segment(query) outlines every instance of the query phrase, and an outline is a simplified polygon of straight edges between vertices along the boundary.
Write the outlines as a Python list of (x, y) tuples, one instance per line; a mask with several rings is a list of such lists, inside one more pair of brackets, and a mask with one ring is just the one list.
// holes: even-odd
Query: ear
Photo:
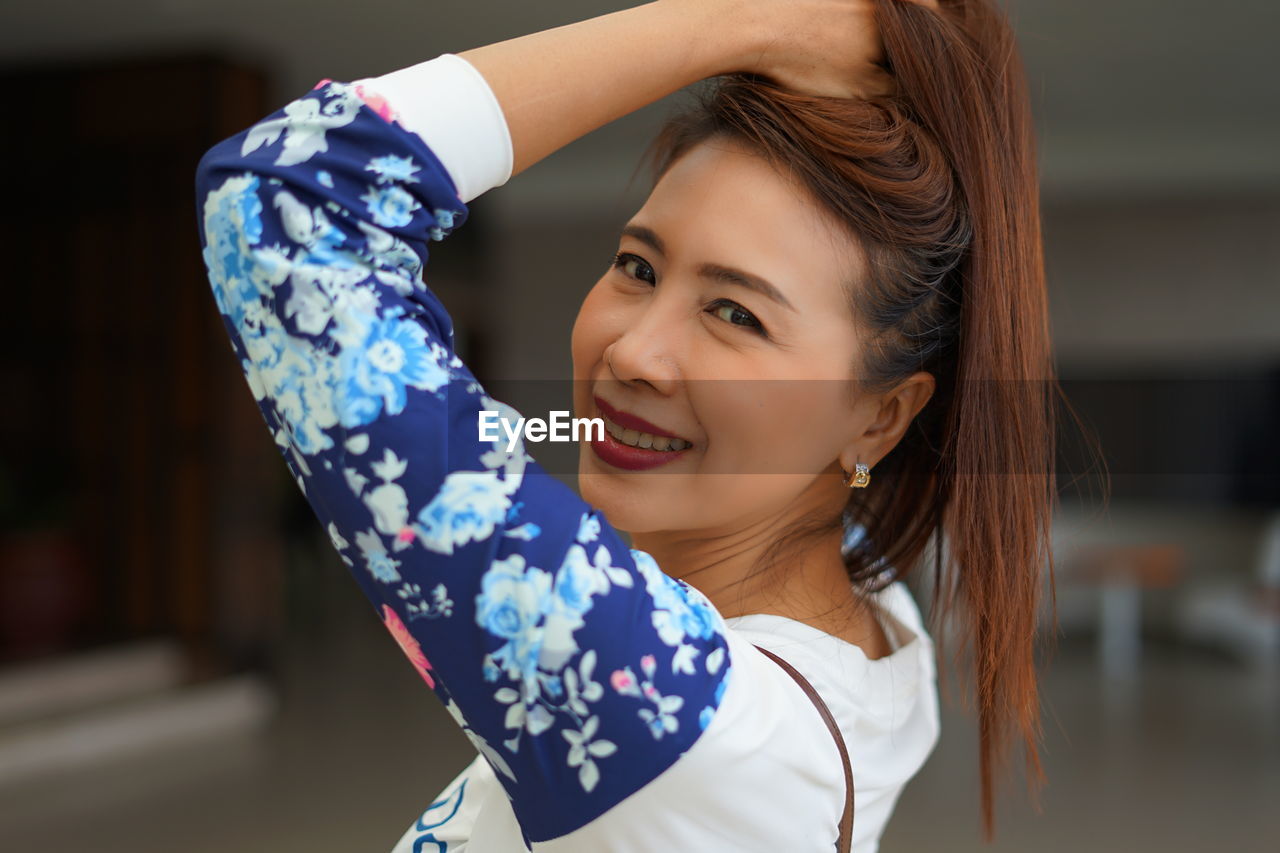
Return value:
[(860, 461), (872, 467), (898, 444), (911, 422), (932, 396), (936, 388), (935, 378), (928, 372), (918, 371), (886, 393), (866, 396), (857, 407), (861, 416), (867, 418), (867, 426), (849, 442), (840, 455), (840, 463), (846, 472), (852, 472), (856, 462)]

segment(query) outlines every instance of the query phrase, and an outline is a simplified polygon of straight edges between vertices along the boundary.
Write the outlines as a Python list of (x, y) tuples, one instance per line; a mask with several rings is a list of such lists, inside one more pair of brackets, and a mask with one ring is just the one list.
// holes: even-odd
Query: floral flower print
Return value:
[(242, 156), (275, 143), (283, 133), (283, 145), (274, 163), (278, 166), (290, 166), (305, 162), (315, 155), (328, 149), (327, 131), (346, 126), (354, 120), (362, 103), (353, 87), (330, 81), (322, 91), (334, 96), (321, 100), (303, 97), (283, 107), (284, 116), (258, 123), (246, 133), (240, 151)]
[(612, 742), (605, 740), (593, 740), (599, 727), (599, 718), (591, 715), (580, 731), (564, 730), (561, 733), (571, 747), (567, 758), (568, 767), (580, 767), (578, 776), (580, 783), (585, 791), (591, 791), (599, 781), (599, 771), (594, 759), (607, 757), (615, 753), (617, 748)]
[(390, 606), (382, 605), (382, 612), (383, 623), (390, 632), (410, 662), (419, 673), (429, 687), (434, 688), (435, 682), (430, 672), (431, 667), (418, 642), (410, 633), (396, 612)]
[(678, 579), (674, 582), (663, 573), (649, 554), (633, 548), (632, 553), (638, 570), (645, 579), (647, 592), (654, 598), (653, 623), (663, 641), (672, 646), (683, 646), (687, 638), (703, 640), (722, 630), (723, 619), (702, 593)]
[(379, 184), (400, 182), (405, 183), (417, 183), (416, 174), (420, 171), (420, 167), (415, 165), (411, 157), (400, 157), (392, 155), (373, 158), (365, 168), (377, 175), (377, 180)]
[(474, 424), (481, 408), (514, 421), (521, 413), (488, 395), (455, 352), (451, 319), (423, 277), (429, 249), (465, 222), (468, 213), (442, 164), (422, 139), (395, 121), (390, 106), (366, 89), (328, 82), (206, 154), (197, 173), (203, 250), (214, 298), (246, 381), (288, 466), (333, 544), (409, 661), (495, 772), (530, 840), (558, 838), (604, 813), (671, 766), (695, 741), (719, 702), (729, 670), (723, 623), (704, 597), (662, 573), (647, 553), (631, 551), (605, 519), (537, 465), (523, 445), (480, 441)]
[(358, 344), (345, 347), (338, 366), (345, 379), (338, 388), (340, 422), (347, 427), (359, 427), (370, 423), (385, 411), (393, 415), (402, 412), (406, 403), (408, 387), (436, 391), (448, 381), (448, 371), (439, 364), (439, 355), (426, 341), (425, 331), (417, 324), (398, 317), (371, 321), (363, 338)]
[(614, 672), (609, 681), (618, 694), (643, 698), (654, 706), (639, 708), (638, 715), (647, 725), (653, 737), (660, 740), (665, 734), (678, 732), (680, 722), (675, 715), (684, 705), (683, 697), (670, 695), (664, 696), (654, 684), (653, 677), (657, 668), (656, 658), (651, 653), (640, 658), (640, 668), (646, 678), (639, 680), (629, 666)]
[(504, 560), (496, 561), (483, 576), (481, 590), (476, 599), (476, 619), (478, 624), (491, 634), (507, 642), (489, 657), (510, 678), (525, 685), (525, 695), (537, 694), (537, 657), (540, 650), (541, 633), (537, 629), (552, 603), (552, 584), (550, 572), (534, 567), (526, 567), (523, 556), (516, 554)]
[(398, 228), (408, 225), (412, 220), (414, 212), (421, 208), (420, 203), (408, 192), (400, 186), (371, 186), (361, 200), (365, 202), (367, 211), (372, 217), (374, 222), (380, 226)]
[(392, 583), (400, 580), (400, 576), (397, 570), (400, 563), (390, 557), (380, 536), (373, 529), (356, 533), (356, 543), (364, 558), (366, 566), (373, 577), (380, 581), (387, 583)]
[(487, 538), (503, 520), (510, 505), (507, 491), (493, 471), (463, 471), (450, 473), (443, 486), (430, 503), (418, 514), (417, 523), (420, 540), (427, 549), (451, 555), (455, 548), (470, 542)]

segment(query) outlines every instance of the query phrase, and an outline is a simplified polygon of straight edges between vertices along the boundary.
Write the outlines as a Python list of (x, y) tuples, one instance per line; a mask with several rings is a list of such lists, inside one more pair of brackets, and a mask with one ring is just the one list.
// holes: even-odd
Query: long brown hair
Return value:
[(909, 3), (879, 0), (877, 14), (896, 93), (867, 100), (808, 96), (781, 89), (765, 78), (743, 72), (715, 79), (696, 105), (669, 119), (648, 150), (654, 181), (695, 144), (717, 138), (738, 140), (801, 182), (821, 207), (852, 232), (870, 263), (871, 275), (848, 289), (855, 317), (871, 334), (864, 364), (856, 365), (861, 388), (884, 390), (919, 369), (935, 375), (936, 392), (896, 447), (875, 468), (876, 487), (853, 490), (841, 517), (795, 532), (804, 536), (837, 524), (861, 524), (866, 532), (844, 556), (851, 580), (867, 589), (878, 589), (930, 561), (934, 571), (931, 615), (941, 650), (944, 628), (955, 627), (962, 645), (954, 661), (973, 670), (980, 740), (981, 806), (985, 838), (994, 837), (994, 784), (1006, 767), (1011, 736), (1020, 734), (1033, 801), (1045, 781), (1039, 758), (1040, 715), (1034, 645), (1045, 572), (1053, 590), (1050, 526), (1057, 494), (1054, 471), (1055, 399), (1061, 395), (1053, 365), (1043, 267), (1034, 141), (1024, 73), (1009, 24), (989, 0), (943, 0), (940, 13)]

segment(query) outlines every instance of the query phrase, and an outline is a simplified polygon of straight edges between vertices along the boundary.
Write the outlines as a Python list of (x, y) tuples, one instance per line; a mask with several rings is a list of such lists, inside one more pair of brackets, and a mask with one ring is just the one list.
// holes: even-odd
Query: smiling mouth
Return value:
[(679, 438), (650, 434), (633, 429), (623, 428), (611, 420), (601, 411), (600, 416), (604, 422), (606, 431), (620, 443), (633, 447), (663, 452), (677, 452), (690, 447), (691, 443)]

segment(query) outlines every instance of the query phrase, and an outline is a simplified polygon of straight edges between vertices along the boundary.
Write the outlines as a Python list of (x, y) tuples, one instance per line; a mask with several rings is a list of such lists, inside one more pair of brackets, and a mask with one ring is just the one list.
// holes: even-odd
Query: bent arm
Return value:
[[(465, 197), (502, 178), (502, 167), (435, 151), (429, 141), (443, 128), (472, 121), (441, 110), (450, 98), (435, 89), (417, 108), (427, 134), (408, 130), (375, 79), (367, 85), (326, 82), (206, 153), (197, 170), (202, 244), (214, 296), (251, 390), (295, 478), (341, 556), (408, 658), (496, 771), (530, 840), (560, 836), (588, 822), (658, 776), (696, 742), (718, 706), (731, 670), (721, 617), (698, 592), (663, 574), (647, 553), (629, 550), (605, 520), (518, 448), (477, 436), (478, 412), (495, 410), (514, 421), (514, 411), (489, 397), (454, 352), (452, 321), (423, 278), (430, 242), (444, 240), (468, 218)], [(466, 60), (445, 56), (432, 67), (450, 89), (466, 77)], [(508, 143), (473, 129), (458, 134), (502, 153)], [(485, 127), (485, 100), (473, 91), (464, 101)]]
[[(892, 92), (893, 83), (881, 65), (883, 49), (876, 17), (879, 0), (655, 0), (646, 4), (459, 53), (484, 75), (505, 112), (514, 146), (514, 175), (577, 138), (701, 79), (737, 71), (761, 74), (783, 86), (810, 95), (845, 98), (874, 96)], [(937, 0), (899, 0), (938, 12)]]
[[(645, 4), (457, 53), (482, 74), (505, 116), (514, 155), (508, 177), (516, 175), (555, 151), (598, 128), (700, 80), (737, 71), (759, 74), (803, 94), (833, 97), (864, 97), (882, 92), (886, 86), (876, 12), (880, 0), (655, 0)], [(431, 113), (414, 105), (424, 91), (420, 64), (377, 78), (375, 86), (401, 109), (406, 127), (421, 132)], [(937, 0), (900, 0), (934, 8)]]
[[(714, 25), (712, 12), (737, 7), (741, 0), (662, 1), (489, 47), (353, 85), (327, 82), (204, 155), (197, 173), (205, 258), (217, 303), (251, 389), (290, 469), (337, 549), (406, 655), (495, 770), (529, 839), (565, 835), (604, 813), (663, 773), (700, 738), (719, 708), (734, 669), (721, 615), (697, 591), (665, 575), (647, 553), (629, 550), (603, 518), (518, 448), (510, 453), (476, 435), (479, 411), (513, 412), (488, 396), (454, 352), (452, 321), (423, 276), (431, 242), (444, 240), (468, 219), (466, 202), (576, 137), (702, 77), (740, 67), (739, 41)], [(450, 64), (455, 71), (494, 83), (488, 96), (459, 99), (492, 128), (510, 110), (510, 136), (450, 132), (465, 121), (448, 108), (450, 85), (421, 85)], [(467, 156), (471, 140), (500, 158)], [(719, 33), (700, 47), (697, 35)]]
[(702, 79), (750, 67), (750, 57), (757, 47), (754, 33), (734, 11), (739, 4), (720, 0), (677, 2), (657, 1), (459, 53), (479, 70), (491, 86), (505, 114), (514, 146), (514, 175), (585, 134)]

